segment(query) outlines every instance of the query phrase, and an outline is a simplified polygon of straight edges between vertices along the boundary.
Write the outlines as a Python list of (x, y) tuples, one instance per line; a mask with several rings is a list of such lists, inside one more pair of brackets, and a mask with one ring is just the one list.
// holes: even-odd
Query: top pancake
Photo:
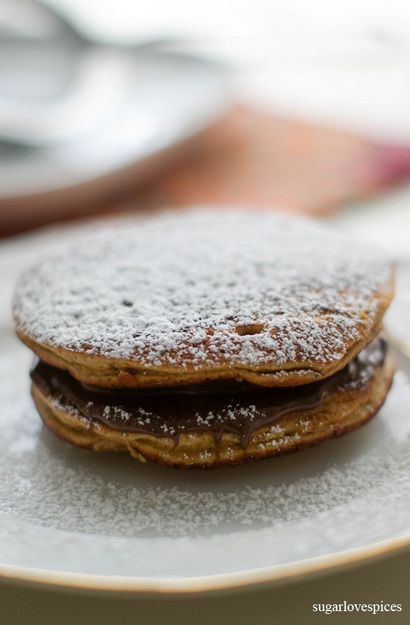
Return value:
[(392, 266), (379, 250), (370, 248), (312, 222), (261, 212), (204, 210), (171, 212), (147, 218), (140, 217), (109, 220), (96, 227), (96, 232), (59, 254), (45, 260), (22, 277), (15, 292), (14, 311), (17, 333), (45, 362), (69, 370), (79, 381), (101, 387), (141, 387), (189, 384), (218, 379), (238, 379), (265, 386), (291, 386), (316, 381), (337, 372), (379, 333), (383, 315), (393, 296)]

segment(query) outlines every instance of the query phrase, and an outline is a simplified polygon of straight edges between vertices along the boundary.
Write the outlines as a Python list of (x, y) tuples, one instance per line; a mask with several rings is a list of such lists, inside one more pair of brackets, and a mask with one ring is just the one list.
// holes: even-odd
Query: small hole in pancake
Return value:
[(125, 299), (123, 300), (122, 300), (121, 304), (126, 307), (131, 307), (133, 306), (133, 302), (129, 300)]
[(239, 325), (235, 327), (235, 332), (241, 336), (254, 335), (259, 334), (263, 332), (264, 328), (263, 324), (262, 324), (254, 323), (256, 324), (251, 324)]

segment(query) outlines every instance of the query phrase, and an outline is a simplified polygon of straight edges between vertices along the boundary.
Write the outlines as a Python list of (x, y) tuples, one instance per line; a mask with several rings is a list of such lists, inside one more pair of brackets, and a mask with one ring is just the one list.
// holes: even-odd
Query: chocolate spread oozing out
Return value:
[(377, 367), (383, 364), (387, 348), (386, 342), (380, 336), (369, 345), (341, 371), (322, 381), (292, 388), (279, 388), (267, 389), (240, 382), (224, 384), (210, 383), (182, 388), (158, 390), (118, 390), (112, 391), (93, 388), (79, 383), (68, 373), (39, 361), (31, 373), (33, 382), (43, 394), (59, 402), (65, 410), (78, 412), (86, 419), (103, 423), (116, 430), (127, 432), (142, 432), (160, 436), (168, 436), (176, 439), (182, 432), (203, 430), (210, 431), (217, 437), (224, 431), (234, 432), (241, 437), (242, 445), (246, 443), (253, 431), (265, 425), (271, 424), (280, 417), (294, 410), (305, 410), (317, 407), (330, 391), (360, 390), (371, 380)]

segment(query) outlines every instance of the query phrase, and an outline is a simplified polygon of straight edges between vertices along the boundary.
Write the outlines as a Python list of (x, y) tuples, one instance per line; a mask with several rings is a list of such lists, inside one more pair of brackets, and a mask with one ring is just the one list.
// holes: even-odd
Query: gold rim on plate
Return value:
[(356, 565), (389, 555), (393, 555), (410, 548), (410, 536), (375, 543), (367, 547), (352, 549), (327, 556), (321, 556), (284, 565), (277, 565), (233, 573), (175, 579), (169, 578), (147, 579), (139, 577), (127, 577), (74, 573), (13, 566), (0, 566), (0, 581), (22, 583), (30, 585), (95, 592), (128, 593), (146, 595), (172, 595), (197, 594), (273, 584), (282, 582), (295, 581), (300, 578), (345, 568), (351, 565)]

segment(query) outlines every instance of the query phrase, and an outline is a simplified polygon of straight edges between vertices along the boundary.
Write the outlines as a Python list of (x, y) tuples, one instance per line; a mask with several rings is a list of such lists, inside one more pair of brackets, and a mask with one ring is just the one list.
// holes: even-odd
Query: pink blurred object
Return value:
[(373, 151), (374, 173), (375, 184), (378, 184), (381, 189), (392, 184), (399, 183), (404, 179), (408, 178), (410, 173), (410, 147), (402, 146), (387, 145), (375, 143), (371, 145)]

